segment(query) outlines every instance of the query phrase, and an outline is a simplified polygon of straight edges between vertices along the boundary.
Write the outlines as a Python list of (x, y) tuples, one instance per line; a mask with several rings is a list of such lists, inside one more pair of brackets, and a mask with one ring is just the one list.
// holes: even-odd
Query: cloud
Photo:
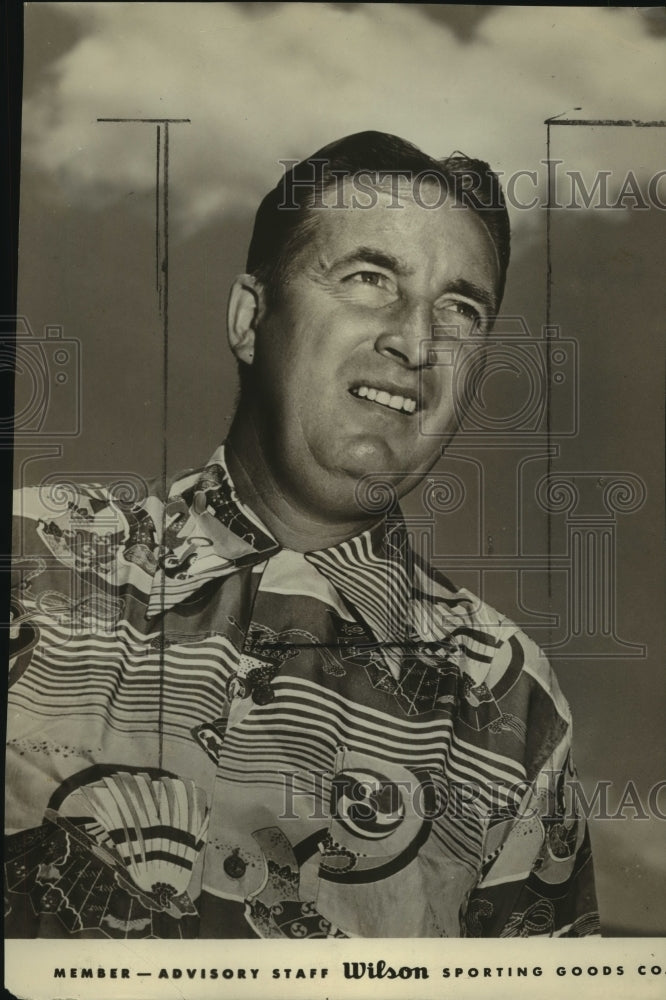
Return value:
[[(462, 44), (459, 21), (452, 27), (407, 4), (262, 4), (256, 13), (250, 4), (166, 3), (60, 3), (46, 6), (76, 24), (78, 39), (60, 59), (43, 71), (43, 87), (33, 88), (24, 110), (24, 154), (27, 162), (52, 176), (68, 199), (97, 207), (125, 195), (128, 190), (150, 192), (154, 184), (154, 134), (147, 125), (98, 125), (97, 117), (189, 117), (191, 124), (172, 127), (171, 154), (175, 223), (190, 233), (217, 215), (247, 210), (281, 176), (280, 159), (307, 155), (336, 136), (372, 127), (403, 135), (437, 156), (457, 148), (486, 159), (505, 172), (537, 168), (544, 153), (544, 118), (582, 105), (588, 116), (657, 118), (663, 85), (661, 41), (645, 33), (641, 17), (630, 9), (491, 7)], [(38, 5), (28, 5), (27, 46), (40, 28)]]

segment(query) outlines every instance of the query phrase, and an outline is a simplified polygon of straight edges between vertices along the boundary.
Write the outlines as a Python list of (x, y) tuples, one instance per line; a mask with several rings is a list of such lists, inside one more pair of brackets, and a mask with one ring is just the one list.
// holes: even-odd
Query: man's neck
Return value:
[(329, 520), (305, 509), (280, 486), (271, 470), (253, 421), (249, 415), (237, 413), (225, 444), (225, 460), (240, 501), (249, 507), (282, 546), (302, 553), (330, 547), (355, 536), (375, 524), (378, 518), (362, 519), (356, 518)]

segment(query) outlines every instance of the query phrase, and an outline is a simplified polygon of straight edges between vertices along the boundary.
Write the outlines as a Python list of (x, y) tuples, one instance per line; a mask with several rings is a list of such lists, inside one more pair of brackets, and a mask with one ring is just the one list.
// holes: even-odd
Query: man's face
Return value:
[[(292, 263), (291, 275), (258, 326), (250, 384), (253, 415), (276, 483), (289, 497), (316, 517), (359, 516), (354, 493), (358, 479), (369, 473), (388, 477), (401, 496), (432, 466), (456, 428), (451, 364), (428, 364), (434, 326), (458, 326), (462, 341), (478, 320), (493, 315), (499, 275), (496, 252), (484, 225), (472, 210), (447, 202), (434, 210), (415, 203), (406, 187), (401, 193), (400, 208), (389, 209), (390, 193), (379, 190), (375, 207), (318, 210), (311, 237)], [(426, 204), (437, 202), (437, 191), (420, 195)]]

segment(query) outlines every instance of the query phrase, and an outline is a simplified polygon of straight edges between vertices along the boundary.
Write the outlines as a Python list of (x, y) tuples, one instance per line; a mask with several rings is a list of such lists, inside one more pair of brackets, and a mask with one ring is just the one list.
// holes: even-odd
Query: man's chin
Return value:
[(383, 503), (382, 497), (398, 499), (414, 488), (436, 460), (436, 455), (429, 461), (419, 460), (413, 453), (404, 455), (398, 454), (384, 443), (365, 440), (355, 442), (338, 457), (335, 477), (341, 495), (354, 496), (354, 502), (369, 513), (377, 511), (377, 504)]
[(339, 450), (332, 468), (342, 476), (357, 479), (369, 474), (394, 474), (400, 471), (402, 464), (392, 450), (382, 441), (370, 441), (364, 439), (360, 441), (355, 441)]
[(440, 453), (439, 447), (434, 455), (421, 455), (414, 446), (403, 444), (399, 447), (392, 445), (383, 438), (364, 435), (347, 442), (337, 450), (335, 465), (346, 474), (362, 476), (368, 474), (395, 476), (423, 475), (435, 462)]

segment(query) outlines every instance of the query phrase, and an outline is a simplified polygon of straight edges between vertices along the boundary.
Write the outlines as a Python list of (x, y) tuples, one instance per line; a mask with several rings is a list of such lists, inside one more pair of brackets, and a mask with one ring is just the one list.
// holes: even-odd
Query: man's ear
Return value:
[(228, 342), (233, 353), (239, 361), (249, 365), (253, 363), (255, 339), (257, 324), (263, 309), (263, 298), (262, 287), (252, 275), (242, 274), (235, 279), (231, 288), (227, 313)]

